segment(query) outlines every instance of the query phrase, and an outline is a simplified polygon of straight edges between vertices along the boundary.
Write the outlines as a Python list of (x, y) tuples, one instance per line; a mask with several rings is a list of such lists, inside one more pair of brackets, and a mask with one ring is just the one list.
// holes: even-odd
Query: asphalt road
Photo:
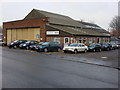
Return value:
[(95, 64), (104, 66), (114, 68), (119, 68), (120, 70), (120, 63), (119, 54), (118, 54), (120, 49), (117, 49), (108, 51), (96, 52), (92, 52), (82, 53), (82, 52), (77, 54), (69, 53), (65, 54), (67, 53), (61, 52), (50, 52), (46, 54), (50, 54), (51, 56), (56, 58), (57, 56), (57, 58), (60, 57), (66, 60), (70, 61), (74, 61), (86, 63)]
[(49, 54), (43, 53), (31, 52), (23, 50), (3, 48), (3, 50), (1, 47), (0, 49), (2, 49), (2, 53), (0, 53), (2, 56), (2, 87), (5, 88), (118, 88), (118, 70), (113, 68), (105, 67), (94, 65), (82, 63), (68, 61), (66, 60), (62, 60), (62, 58), (58, 57), (57, 56), (56, 54), (52, 54), (52, 55), (56, 55), (54, 57)]

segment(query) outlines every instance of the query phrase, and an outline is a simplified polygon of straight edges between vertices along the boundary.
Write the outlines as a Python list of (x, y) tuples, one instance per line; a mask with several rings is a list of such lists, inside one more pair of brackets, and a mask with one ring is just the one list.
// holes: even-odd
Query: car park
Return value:
[(100, 44), (92, 44), (88, 46), (88, 51), (93, 51), (94, 52), (98, 51), (101, 52), (102, 50), (102, 48)]
[(112, 50), (112, 45), (109, 43), (103, 43), (102, 45), (101, 43), (102, 49), (103, 50), (108, 50), (106, 51)]
[(30, 50), (35, 50), (35, 48), (39, 45), (41, 45), (45, 42), (39, 42), (39, 43), (32, 45), (30, 45)]
[(30, 49), (30, 45), (33, 45), (39, 43), (38, 41), (28, 41), (19, 45), (19, 48), (24, 49)]
[(15, 48), (19, 47), (20, 44), (27, 42), (27, 40), (16, 40), (12, 42), (7, 45), (9, 48)]
[(86, 53), (88, 49), (88, 48), (85, 44), (81, 43), (74, 43), (70, 44), (70, 45), (63, 48), (64, 53), (71, 52), (75, 53), (75, 54), (79, 52), (85, 52)]
[(61, 49), (61, 47), (59, 43), (58, 42), (54, 42), (50, 41), (52, 42), (45, 42), (41, 45), (37, 45), (36, 49), (35, 47), (36, 51), (42, 51), (46, 52), (51, 51), (60, 51)]

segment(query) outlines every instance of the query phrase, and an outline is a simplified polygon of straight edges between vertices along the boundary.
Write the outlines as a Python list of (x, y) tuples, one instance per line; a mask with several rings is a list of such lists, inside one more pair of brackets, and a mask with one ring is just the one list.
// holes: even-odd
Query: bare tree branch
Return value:
[(111, 29), (116, 30), (120, 30), (120, 16), (115, 16), (110, 23), (110, 25), (109, 25)]

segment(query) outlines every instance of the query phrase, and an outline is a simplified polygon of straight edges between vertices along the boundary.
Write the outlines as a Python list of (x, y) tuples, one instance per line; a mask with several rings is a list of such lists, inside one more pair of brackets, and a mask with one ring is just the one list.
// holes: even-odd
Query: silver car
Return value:
[(81, 43), (74, 43), (70, 44), (70, 45), (63, 48), (64, 53), (71, 52), (75, 53), (75, 54), (79, 52), (85, 52), (86, 53), (88, 49), (88, 48), (85, 44)]

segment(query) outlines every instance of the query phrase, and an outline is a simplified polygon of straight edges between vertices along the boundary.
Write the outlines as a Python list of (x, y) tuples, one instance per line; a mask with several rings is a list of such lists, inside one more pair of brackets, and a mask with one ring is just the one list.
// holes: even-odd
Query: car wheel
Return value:
[(84, 52), (85, 53), (88, 51), (85, 49)]
[(44, 52), (48, 52), (48, 49), (46, 48), (45, 47)]
[(29, 48), (27, 45), (26, 49), (28, 50)]
[(103, 50), (99, 49), (99, 53), (100, 52)]
[(107, 51), (109, 51), (109, 48), (107, 48)]
[(57, 50), (58, 52), (62, 50), (60, 49), (59, 47)]
[(97, 50), (93, 49), (93, 53), (94, 52)]
[(110, 49), (111, 50), (113, 50), (112, 46)]
[(74, 50), (74, 53), (77, 54), (77, 50)]
[(18, 47), (16, 45), (12, 47), (15, 49)]
[(11, 49), (11, 47), (8, 48)]
[(64, 51), (64, 53), (67, 53), (67, 51)]

